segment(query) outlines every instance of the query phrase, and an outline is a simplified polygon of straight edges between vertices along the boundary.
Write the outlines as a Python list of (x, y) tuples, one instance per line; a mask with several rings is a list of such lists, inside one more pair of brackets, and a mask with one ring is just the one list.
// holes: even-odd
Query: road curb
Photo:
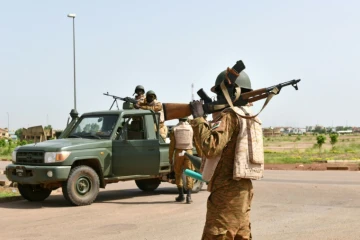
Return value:
[(328, 165), (327, 170), (349, 170), (349, 167), (347, 166), (329, 166)]
[(327, 163), (360, 163), (360, 160), (326, 160)]

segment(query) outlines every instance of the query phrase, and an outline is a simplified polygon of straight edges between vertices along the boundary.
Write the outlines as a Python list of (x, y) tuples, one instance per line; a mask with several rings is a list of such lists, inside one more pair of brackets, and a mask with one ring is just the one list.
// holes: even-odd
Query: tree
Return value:
[(5, 139), (0, 139), (0, 147), (4, 147), (6, 144), (6, 143)]
[(333, 132), (333, 128), (331, 127), (327, 127), (326, 130), (327, 133), (329, 133)]
[(19, 145), (22, 146), (27, 144), (29, 143), (25, 140), (23, 140), (19, 142)]
[(316, 139), (317, 139), (317, 142), (319, 149), (320, 152), (322, 146), (325, 142), (326, 138), (325, 136), (321, 134), (322, 135), (318, 135)]
[(94, 132), (98, 132), (100, 128), (100, 126), (98, 124), (94, 123), (92, 123), (91, 126), (91, 131)]
[(336, 126), (336, 131), (343, 131), (344, 129), (344, 127), (342, 126)]
[(23, 128), (20, 128), (16, 130), (15, 133), (15, 135), (19, 138), (17, 139), (21, 139), (22, 138)]
[(330, 134), (330, 142), (332, 146), (333, 149), (334, 147), (334, 146), (338, 141), (338, 134), (337, 133), (334, 133)]
[(90, 124), (86, 124), (83, 130), (83, 131), (88, 133), (91, 132), (95, 132), (99, 131), (100, 127), (97, 123), (90, 123), (92, 124), (88, 123)]
[(52, 126), (50, 125), (48, 125), (44, 127), (44, 130), (51, 129), (52, 129)]
[(319, 133), (326, 133), (326, 129), (324, 127), (317, 125), (316, 124), (314, 132)]

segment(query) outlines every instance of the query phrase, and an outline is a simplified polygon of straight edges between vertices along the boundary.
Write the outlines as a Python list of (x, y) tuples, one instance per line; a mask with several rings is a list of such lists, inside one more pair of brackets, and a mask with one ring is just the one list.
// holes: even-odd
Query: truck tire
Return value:
[(145, 191), (147, 192), (156, 190), (160, 184), (161, 183), (159, 179), (142, 179), (140, 180), (135, 180), (135, 182), (137, 186), (140, 190)]
[[(63, 197), (69, 202), (71, 202), (70, 198), (69, 200), (67, 193), (66, 195), (65, 187), (62, 187), (62, 188)], [(65, 184), (63, 182), (62, 186)]]
[(97, 173), (89, 166), (82, 165), (76, 167), (72, 169), (67, 180), (62, 184), (64, 198), (69, 201), (73, 205), (77, 206), (90, 205), (95, 200), (98, 194), (99, 190), (99, 177)]
[[(202, 189), (204, 182), (194, 179), (193, 180), (193, 184), (192, 193), (197, 193)], [(182, 176), (183, 184), (184, 193), (185, 192), (187, 191), (186, 184), (187, 183), (186, 178), (186, 176), (183, 172)]]
[(39, 185), (22, 184), (18, 184), (18, 189), (22, 197), (29, 201), (43, 201), (47, 198), (48, 198), (52, 191), (52, 190), (40, 187)]

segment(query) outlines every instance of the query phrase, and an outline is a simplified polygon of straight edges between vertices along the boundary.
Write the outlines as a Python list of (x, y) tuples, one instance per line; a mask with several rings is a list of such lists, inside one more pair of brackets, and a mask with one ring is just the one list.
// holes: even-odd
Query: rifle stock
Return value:
[(163, 106), (164, 116), (165, 120), (170, 120), (177, 119), (190, 116), (191, 114), (190, 104), (176, 103), (164, 103)]

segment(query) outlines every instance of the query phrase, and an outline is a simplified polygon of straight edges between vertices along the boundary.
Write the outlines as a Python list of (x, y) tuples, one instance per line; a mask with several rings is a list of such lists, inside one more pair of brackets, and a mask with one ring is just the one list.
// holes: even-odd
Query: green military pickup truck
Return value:
[[(169, 182), (174, 183), (174, 175), (168, 159), (168, 150), (169, 144), (162, 139), (157, 131), (159, 123), (159, 114), (149, 110), (125, 109), (121, 110), (113, 110), (85, 113), (80, 118), (75, 110), (70, 113), (72, 120), (58, 139), (23, 146), (16, 148), (12, 155), (13, 163), (7, 166), (6, 175), (9, 180), (17, 183), (20, 194), (29, 201), (44, 201), (54, 189), (61, 187), (64, 198), (74, 205), (89, 205), (96, 199), (100, 188), (105, 188), (106, 184), (122, 181), (134, 180), (139, 189), (146, 191), (153, 191), (163, 182)], [(198, 192), (202, 187), (202, 182), (195, 180), (193, 192)]]

